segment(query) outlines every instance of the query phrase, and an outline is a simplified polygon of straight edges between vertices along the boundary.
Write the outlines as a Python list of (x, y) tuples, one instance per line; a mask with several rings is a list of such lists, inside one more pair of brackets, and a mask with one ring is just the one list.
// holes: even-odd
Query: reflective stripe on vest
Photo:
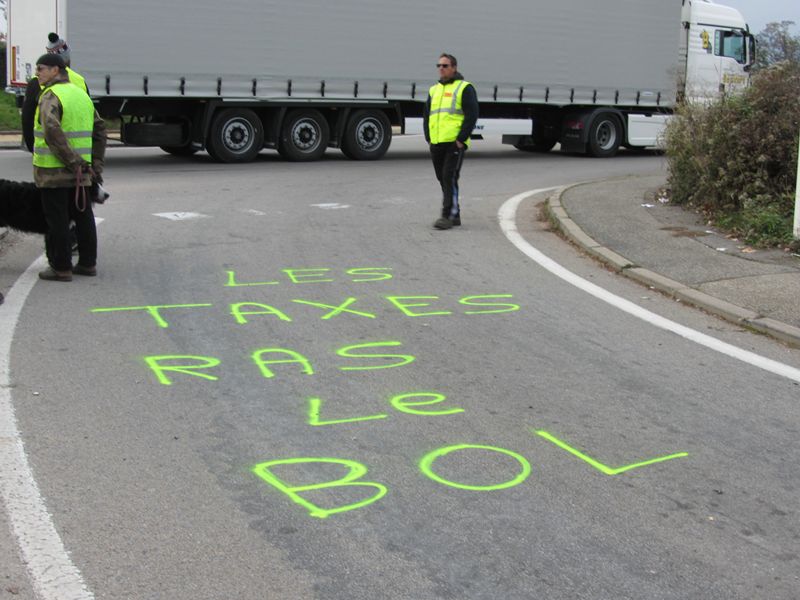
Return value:
[(40, 118), (40, 109), (41, 101), (45, 94), (52, 93), (58, 97), (62, 107), (61, 128), (65, 135), (71, 148), (87, 163), (91, 163), (92, 143), (92, 133), (94, 122), (94, 107), (92, 101), (84, 91), (72, 83), (57, 83), (44, 89), (41, 93), (35, 116), (34, 127), (34, 137), (33, 164), (38, 167), (49, 168), (61, 168), (65, 167), (64, 163), (58, 158), (46, 144)]
[[(464, 114), (462, 108), (462, 102), (463, 92), (470, 83), (461, 79), (447, 84), (438, 83), (431, 87), (429, 93), (431, 102), (428, 125), (430, 139), (432, 144), (451, 142), (456, 141), (464, 121)], [(464, 143), (469, 146), (469, 139)]]

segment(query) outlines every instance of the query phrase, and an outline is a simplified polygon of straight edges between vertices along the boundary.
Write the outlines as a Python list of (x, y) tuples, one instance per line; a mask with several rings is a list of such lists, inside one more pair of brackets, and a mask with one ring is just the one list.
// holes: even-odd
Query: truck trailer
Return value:
[(477, 88), (481, 117), (473, 135), (502, 134), (504, 141), (523, 151), (546, 152), (559, 143), (562, 151), (610, 157), (621, 147), (657, 147), (666, 123), (679, 101), (711, 98), (746, 86), (755, 56), (755, 40), (739, 11), (705, 0), (496, 0), (490, 5), (478, 0), (443, 0), (435, 4), (415, 0), (400, 3), (381, 0), (227, 0), (8, 0), (8, 89), (21, 97), (51, 32), (57, 32), (70, 46), (73, 69), (84, 75), (97, 110), (105, 118), (119, 118), (122, 141), (129, 145), (156, 146), (179, 156), (205, 150), (220, 163), (252, 161), (263, 148), (275, 149), (288, 161), (318, 160), (330, 146), (357, 160), (379, 159), (387, 152), (394, 132), (418, 133), (438, 57), (443, 51), (455, 55), (465, 78)]

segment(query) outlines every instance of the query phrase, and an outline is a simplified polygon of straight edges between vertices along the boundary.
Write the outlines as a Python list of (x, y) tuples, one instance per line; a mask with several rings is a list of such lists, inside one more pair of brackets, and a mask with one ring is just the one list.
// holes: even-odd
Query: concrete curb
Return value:
[(675, 281), (635, 264), (612, 250), (603, 246), (588, 235), (569, 216), (561, 201), (562, 195), (568, 190), (588, 183), (580, 183), (558, 189), (545, 203), (545, 209), (549, 219), (568, 240), (618, 273), (685, 303), (692, 305), (733, 323), (770, 336), (796, 347), (800, 347), (800, 329), (714, 297), (680, 282)]

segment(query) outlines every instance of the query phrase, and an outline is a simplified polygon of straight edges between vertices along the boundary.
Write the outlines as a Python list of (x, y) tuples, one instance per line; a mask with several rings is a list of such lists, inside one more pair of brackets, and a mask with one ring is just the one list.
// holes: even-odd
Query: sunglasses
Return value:
[(441, 64), (436, 64), (436, 67), (439, 68), (449, 68), (453, 65), (447, 64), (443, 64), (439, 63)]

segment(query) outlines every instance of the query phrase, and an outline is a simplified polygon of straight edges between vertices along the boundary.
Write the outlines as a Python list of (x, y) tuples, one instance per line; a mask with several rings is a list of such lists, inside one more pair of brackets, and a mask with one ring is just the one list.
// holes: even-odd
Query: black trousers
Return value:
[[(58, 271), (67, 271), (72, 269), (70, 229), (70, 220), (74, 220), (78, 246), (79, 264), (86, 267), (96, 266), (97, 252), (97, 235), (91, 200), (75, 203), (75, 187), (72, 188), (40, 188), (44, 214), (48, 229), (45, 239), (46, 254), (51, 267)], [(89, 191), (86, 187), (87, 197)]]
[(452, 218), (460, 215), (459, 192), (458, 182), (466, 148), (458, 148), (455, 142), (430, 144), (431, 156), (437, 179), (440, 183), (443, 195), (442, 208), (442, 217)]

